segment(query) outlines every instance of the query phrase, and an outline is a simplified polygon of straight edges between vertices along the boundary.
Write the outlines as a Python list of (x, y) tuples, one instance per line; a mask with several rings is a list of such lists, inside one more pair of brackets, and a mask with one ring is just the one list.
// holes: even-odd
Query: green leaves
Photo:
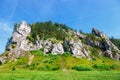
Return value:
[(37, 34), (40, 38), (41, 39), (46, 40), (46, 39), (55, 37), (57, 40), (64, 40), (67, 35), (66, 32), (66, 30), (67, 32), (69, 28), (65, 25), (57, 23), (54, 23), (54, 24), (50, 21), (46, 22), (37, 22), (31, 25), (32, 27), (31, 36), (34, 38), (36, 38)]

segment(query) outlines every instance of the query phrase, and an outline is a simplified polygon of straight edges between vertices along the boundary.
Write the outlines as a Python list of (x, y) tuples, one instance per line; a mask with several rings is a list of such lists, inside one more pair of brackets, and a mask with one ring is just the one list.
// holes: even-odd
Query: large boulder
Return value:
[(53, 44), (53, 48), (51, 53), (54, 54), (63, 54), (64, 52), (63, 45), (60, 43), (56, 43), (58, 44)]
[(77, 57), (87, 57), (88, 55), (87, 51), (86, 51), (84, 46), (82, 45), (81, 40), (75, 41), (73, 39), (69, 42), (70, 48), (70, 49), (73, 55)]

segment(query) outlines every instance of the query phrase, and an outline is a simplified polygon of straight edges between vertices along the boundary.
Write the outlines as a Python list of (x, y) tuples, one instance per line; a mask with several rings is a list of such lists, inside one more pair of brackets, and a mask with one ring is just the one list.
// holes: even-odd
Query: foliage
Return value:
[(115, 66), (111, 65), (109, 65), (97, 63), (98, 64), (93, 65), (93, 67), (99, 70), (111, 70), (115, 68)]
[(13, 66), (12, 71), (15, 71), (17, 69), (14, 67)]
[(34, 42), (34, 38), (31, 36), (27, 36), (27, 38), (30, 42)]
[(73, 66), (72, 69), (79, 71), (92, 71), (94, 69), (92, 67), (83, 65), (78, 65), (80, 66)]
[(94, 41), (97, 41), (102, 42), (104, 39), (100, 37), (98, 37), (94, 34), (92, 33), (87, 34), (89, 33), (86, 34), (87, 38), (89, 38)]
[(16, 47), (16, 44), (11, 44), (11, 47), (14, 48)]
[(42, 67), (37, 68), (39, 69), (37, 70), (46, 71), (55, 71), (60, 69), (60, 66), (50, 66), (46, 65)]
[(28, 57), (19, 57), (17, 63), (16, 61), (16, 65), (23, 65), (28, 63)]
[(14, 30), (18, 30), (16, 29), (21, 25), (18, 23), (14, 23)]
[[(71, 56), (71, 53), (67, 52), (66, 52), (62, 55), (58, 55), (46, 54), (46, 55), (40, 50), (33, 50), (35, 51), (26, 52), (24, 57), (22, 57), (22, 56), (17, 59), (17, 61), (8, 62), (2, 65), (1, 68), (2, 69), (4, 69), (11, 70), (14, 65), (17, 70), (23, 69), (30, 70), (48, 71), (61, 70), (65, 69), (68, 70), (74, 69), (72, 70), (78, 70), (76, 69), (84, 71), (85, 70), (91, 70), (93, 67), (93, 70), (120, 70), (120, 62), (118, 61), (112, 60), (108, 58), (104, 57), (100, 57), (94, 56), (94, 60), (88, 60), (85, 58), (77, 58), (73, 56)], [(34, 55), (34, 59), (33, 57), (31, 64), (28, 64), (29, 60), (29, 55), (32, 55), (30, 54)], [(93, 48), (93, 54), (97, 54), (96, 51), (95, 52)]]
[(99, 55), (98, 48), (93, 47), (92, 46), (90, 50), (91, 54), (92, 55), (98, 57)]
[(116, 39), (113, 37), (110, 38), (110, 39), (114, 45), (115, 44), (120, 50), (120, 39)]
[(65, 52), (62, 56), (66, 56), (65, 57), (73, 55), (69, 52)]
[(34, 23), (30, 26), (33, 26), (31, 27), (32, 29), (31, 34), (32, 32), (31, 36), (33, 36), (31, 37), (35, 39), (37, 35), (42, 39), (47, 40), (45, 39), (52, 38), (56, 38), (58, 40), (64, 40), (67, 35), (66, 33), (68, 30), (69, 29), (66, 25), (57, 23), (53, 23), (50, 21), (46, 22), (38, 22)]
[(43, 51), (42, 50), (44, 48), (39, 49), (41, 50), (35, 50), (30, 51), (30, 53), (36, 55), (36, 56), (40, 56), (44, 55)]

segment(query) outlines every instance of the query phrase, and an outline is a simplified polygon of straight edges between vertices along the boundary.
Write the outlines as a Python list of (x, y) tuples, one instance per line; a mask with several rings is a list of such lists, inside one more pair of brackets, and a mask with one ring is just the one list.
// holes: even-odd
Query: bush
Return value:
[(31, 36), (27, 36), (27, 39), (31, 42), (33, 43), (34, 42), (34, 38)]
[(98, 49), (93, 47), (93, 48), (90, 49), (92, 55), (98, 57), (100, 56), (98, 56), (99, 54)]
[(73, 55), (69, 52), (66, 52), (62, 55), (66, 57), (68, 56), (70, 56)]
[(37, 35), (41, 38), (40, 39), (46, 40), (46, 39), (55, 37), (57, 40), (64, 40), (65, 38), (66, 36), (67, 38), (67, 34), (66, 33), (70, 28), (63, 24), (56, 23), (54, 24), (50, 21), (46, 21), (48, 22), (37, 22), (32, 24), (31, 27), (31, 36), (35, 39)]
[(38, 70), (45, 71), (55, 71), (60, 69), (60, 66), (58, 65), (54, 66), (46, 65), (45, 66), (39, 67)]
[(79, 66), (75, 66), (71, 68), (78, 71), (92, 71), (93, 69), (93, 68), (89, 66), (85, 66), (81, 65)]
[(115, 68), (116, 67), (112, 65), (100, 64), (97, 64), (93, 65), (93, 68), (95, 68), (99, 70), (111, 70)]
[(12, 71), (15, 71), (17, 69), (14, 67), (13, 66)]
[(14, 48), (16, 47), (16, 44), (12, 44), (11, 47)]
[(30, 65), (25, 66), (27, 67), (31, 70), (35, 70), (36, 68), (35, 64), (36, 65), (37, 64), (33, 63)]
[(30, 51), (30, 53), (38, 56), (43, 56), (44, 55), (43, 51), (39, 50), (34, 50)]

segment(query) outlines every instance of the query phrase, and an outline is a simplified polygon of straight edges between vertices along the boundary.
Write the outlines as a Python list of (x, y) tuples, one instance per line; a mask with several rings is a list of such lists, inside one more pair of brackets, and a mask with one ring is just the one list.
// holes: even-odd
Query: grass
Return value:
[(58, 70), (60, 71), (39, 71), (23, 70), (8, 71), (4, 71), (0, 70), (0, 80), (120, 80), (120, 72), (114, 71), (78, 71), (80, 72), (72, 70), (68, 70), (64, 71), (65, 72)]
[[(115, 60), (112, 60), (108, 58), (104, 57), (97, 57), (95, 56), (93, 60), (88, 60), (85, 58), (76, 58), (68, 53), (67, 53), (63, 55), (44, 55), (43, 52), (38, 50), (39, 51), (32, 51), (28, 53), (26, 51), (26, 56), (24, 57), (20, 57), (16, 60), (18, 61), (7, 62), (7, 63), (0, 66), (0, 80), (120, 80), (120, 62)], [(29, 58), (29, 54), (31, 54), (35, 56), (33, 59), (31, 64), (29, 65), (28, 66)], [(66, 71), (63, 71), (64, 70)]]

